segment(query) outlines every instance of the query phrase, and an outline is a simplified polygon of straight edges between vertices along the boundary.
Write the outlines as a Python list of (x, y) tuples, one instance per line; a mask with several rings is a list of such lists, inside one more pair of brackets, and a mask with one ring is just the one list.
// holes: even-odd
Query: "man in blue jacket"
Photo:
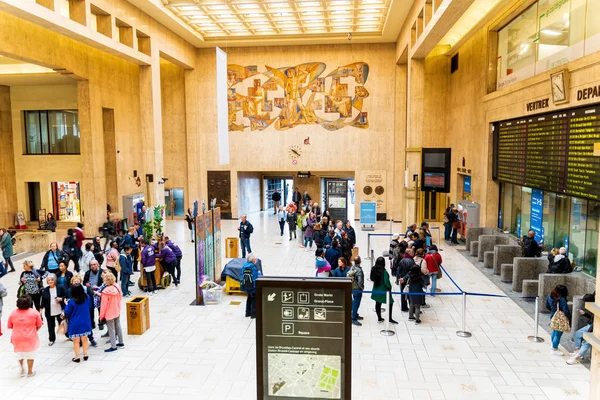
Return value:
[(120, 254), (119, 260), (119, 264), (121, 268), (121, 287), (123, 296), (128, 297), (131, 295), (128, 288), (129, 287), (128, 283), (133, 272), (132, 265), (132, 258), (131, 254), (133, 249), (129, 244), (125, 244)]
[(246, 257), (247, 252), (250, 253), (252, 252), (250, 245), (250, 236), (253, 232), (253, 227), (251, 223), (247, 219), (247, 215), (243, 214), (241, 218), (240, 226), (238, 227), (239, 235), (240, 240), (242, 249), (242, 257)]
[(247, 261), (242, 268), (240, 278), (241, 286), (241, 290), (247, 293), (247, 297), (245, 317), (251, 317), (253, 320), (256, 316), (256, 281), (261, 274), (256, 265), (256, 257), (250, 252), (246, 257)]

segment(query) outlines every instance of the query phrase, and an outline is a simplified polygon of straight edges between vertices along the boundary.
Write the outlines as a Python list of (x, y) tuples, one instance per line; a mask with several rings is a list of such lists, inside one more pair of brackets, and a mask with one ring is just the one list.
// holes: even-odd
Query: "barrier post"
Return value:
[(471, 337), (472, 335), (470, 332), (466, 331), (466, 324), (467, 302), (467, 293), (463, 291), (463, 295), (462, 316), (462, 330), (456, 332), (457, 336), (465, 338)]
[[(386, 318), (386, 324), (385, 329), (380, 331), (380, 333), (384, 336), (393, 336), (395, 335), (395, 331), (389, 329), (389, 318)], [(391, 296), (389, 291), (386, 291), (386, 303), (387, 307), (391, 307), (390, 302), (390, 296)], [(384, 311), (382, 308), (382, 312)]]
[(535, 320), (534, 335), (532, 336), (528, 336), (528, 340), (535, 343), (543, 343), (544, 339), (538, 336), (539, 320), (539, 296), (536, 296), (535, 301)]
[(393, 220), (394, 219), (390, 218), (390, 234), (393, 234)]
[(367, 235), (367, 253), (369, 256), (370, 258), (371, 254), (371, 235), (369, 232)]

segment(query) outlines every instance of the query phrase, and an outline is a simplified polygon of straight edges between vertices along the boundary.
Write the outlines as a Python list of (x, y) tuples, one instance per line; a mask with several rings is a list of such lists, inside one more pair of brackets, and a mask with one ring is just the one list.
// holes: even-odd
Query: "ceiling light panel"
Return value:
[(319, 35), (328, 32), (356, 32), (377, 34), (381, 35), (390, 5), (392, 0), (232, 0), (226, 3), (221, 0), (162, 0), (166, 7), (179, 17), (183, 21), (202, 34), (212, 38), (232, 36), (265, 36), (280, 33), (290, 34)]

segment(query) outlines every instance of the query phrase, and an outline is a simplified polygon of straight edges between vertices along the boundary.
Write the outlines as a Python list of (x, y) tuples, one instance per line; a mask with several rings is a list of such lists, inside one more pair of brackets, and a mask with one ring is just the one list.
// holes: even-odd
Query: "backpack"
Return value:
[(248, 268), (244, 269), (243, 274), (241, 280), (241, 290), (245, 292), (249, 292), (253, 290), (254, 290), (254, 283), (252, 271), (252, 268)]
[(117, 272), (121, 272), (120, 257), (120, 256), (116, 258), (115, 262), (114, 267)]

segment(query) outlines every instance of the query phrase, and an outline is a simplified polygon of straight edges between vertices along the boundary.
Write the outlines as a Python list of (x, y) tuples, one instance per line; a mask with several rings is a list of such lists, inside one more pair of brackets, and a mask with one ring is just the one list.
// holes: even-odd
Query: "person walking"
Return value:
[(359, 308), (362, 300), (362, 292), (364, 289), (364, 273), (362, 269), (361, 264), (362, 260), (360, 256), (357, 256), (354, 260), (354, 264), (346, 276), (352, 278), (352, 309), (351, 316), (352, 324), (358, 326), (362, 326), (360, 320), (364, 320), (358, 313)]
[(292, 201), (295, 205), (297, 211), (300, 207), (300, 201), (302, 200), (302, 196), (300, 192), (298, 187), (295, 187), (295, 189), (292, 195)]
[(48, 346), (54, 346), (56, 339), (56, 327), (61, 323), (61, 315), (65, 306), (65, 300), (67, 297), (67, 291), (62, 287), (56, 285), (57, 278), (54, 273), (50, 273), (46, 278), (48, 286), (43, 290), (41, 304), (40, 314), (45, 316), (49, 337)]
[[(149, 245), (145, 238), (140, 238), (139, 241), (141, 248), (142, 255), (141, 258), (142, 267), (146, 278), (146, 287), (145, 291), (149, 293), (152, 291), (153, 294), (156, 294), (157, 289), (157, 285), (155, 277), (156, 263), (156, 257), (154, 247)], [(152, 283), (152, 290), (151, 288), (151, 282)]]
[(75, 258), (75, 271), (78, 272), (80, 271), (79, 261), (82, 256), (82, 246), (85, 239), (85, 235), (83, 230), (84, 224), (82, 223), (77, 223), (77, 227), (74, 230), (76, 244), (75, 253), (76, 251)]
[(289, 240), (292, 241), (292, 234), (295, 240), (297, 238), (296, 233), (296, 223), (297, 219), (296, 208), (294, 204), (295, 203), (290, 203), (286, 209), (287, 215), (286, 219), (287, 219), (289, 234)]
[(242, 249), (242, 257), (245, 258), (247, 253), (252, 253), (250, 242), (250, 237), (253, 232), (253, 227), (251, 223), (247, 220), (247, 216), (245, 213), (241, 218), (240, 226), (238, 227), (240, 242)]
[(304, 209), (301, 209), (300, 212), (297, 217), (297, 226), (299, 233), (298, 232), (298, 237), (300, 244), (300, 248), (304, 248), (305, 230), (306, 232), (308, 217), (305, 212)]
[(41, 303), (41, 294), (43, 287), (42, 277), (34, 267), (33, 261), (28, 260), (23, 261), (23, 271), (20, 276), (21, 285), (18, 291), (18, 297), (25, 295), (31, 296), (32, 303), (36, 310), (40, 311)]
[(437, 245), (430, 245), (429, 252), (425, 255), (424, 260), (427, 265), (428, 273), (431, 287), (430, 288), (430, 292), (433, 297), (436, 293), (437, 287), (437, 279), (440, 268), (442, 264), (442, 257), (438, 250)]
[(0, 228), (0, 242), (1, 250), (7, 266), (10, 267), (10, 270), (7, 269), (7, 273), (16, 272), (13, 264), (11, 258), (14, 254), (13, 244), (12, 237), (8, 231), (4, 228)]
[(126, 244), (121, 252), (119, 260), (119, 264), (121, 268), (121, 292), (124, 297), (129, 297), (131, 294), (129, 290), (129, 286), (130, 278), (133, 273), (132, 264), (133, 266), (132, 256), (131, 256), (133, 249), (129, 244)]
[(82, 285), (73, 285), (71, 289), (71, 299), (68, 301), (64, 311), (64, 315), (68, 320), (68, 336), (73, 342), (73, 348), (75, 356), (72, 361), (76, 363), (80, 363), (80, 350), (83, 349), (83, 357), (84, 361), (88, 361), (88, 352), (89, 342), (88, 337), (92, 332), (92, 322), (90, 316), (90, 311), (92, 308), (92, 301)]
[(0, 278), (7, 274), (6, 267), (6, 262), (4, 258), (1, 249), (0, 252)]
[[(421, 307), (425, 302), (425, 296), (424, 291), (426, 287), (421, 268), (415, 265), (411, 269), (408, 275), (404, 278), (407, 282), (408, 290), (410, 294), (408, 295), (410, 304), (409, 309), (409, 320), (414, 320), (417, 326), (421, 323), (420, 317), (421, 311)], [(416, 293), (423, 293), (423, 295), (419, 294), (413, 294)]]
[(101, 294), (100, 321), (105, 321), (108, 328), (109, 339), (111, 347), (103, 351), (107, 353), (112, 352), (124, 347), (122, 329), (121, 330), (120, 316), (122, 295), (122, 291), (116, 283), (116, 277), (110, 273), (105, 273), (103, 279), (106, 286), (102, 291)]
[(279, 206), (277, 213), (277, 217), (280, 229), (280, 236), (283, 236), (284, 232), (285, 224), (286, 224), (287, 216), (286, 212), (283, 207), (284, 206)]
[[(385, 259), (382, 257), (378, 257), (371, 271), (370, 278), (373, 283), (373, 292), (371, 295), (371, 299), (375, 301), (375, 308), (378, 319), (378, 323), (382, 323), (386, 320), (382, 319), (381, 312), (382, 304), (387, 302), (387, 294), (392, 289), (389, 275), (385, 267)], [(392, 315), (393, 311), (393, 305), (394, 301), (390, 293), (388, 308), (389, 314), (389, 322), (396, 325), (398, 322), (394, 320)]]
[(41, 269), (50, 273), (57, 273), (60, 263), (64, 263), (68, 265), (68, 258), (63, 250), (58, 249), (58, 245), (57, 242), (51, 242), (48, 250), (45, 254), (41, 264)]
[(188, 228), (190, 231), (190, 239), (191, 243), (194, 243), (194, 218), (192, 212), (192, 211), (189, 207), (186, 214), (185, 219), (186, 223), (187, 221)]
[(280, 205), (281, 198), (281, 194), (279, 193), (278, 189), (274, 189), (274, 191), (272, 194), (271, 198), (273, 202), (274, 211), (273, 215), (274, 215), (278, 212)]
[(256, 281), (261, 274), (256, 265), (257, 260), (253, 253), (249, 253), (246, 257), (247, 261), (242, 268), (241, 273), (241, 288), (247, 295), (247, 300), (246, 304), (245, 317), (249, 317), (253, 320), (256, 316)]
[(557, 285), (546, 298), (546, 308), (550, 313), (551, 327), (552, 331), (551, 336), (551, 354), (557, 356), (562, 356), (564, 352), (557, 350), (563, 333), (569, 331), (570, 329), (571, 314), (567, 303), (568, 291), (567, 287), (563, 285)]
[[(43, 324), (40, 313), (32, 309), (32, 299), (28, 296), (18, 298), (16, 304), (17, 308), (10, 315), (7, 322), (8, 329), (12, 329), (11, 342), (20, 364), (20, 376), (34, 377), (36, 373), (33, 370), (36, 353), (40, 345), (38, 331)], [(27, 373), (25, 370), (25, 360), (27, 364)]]
[(76, 254), (77, 254), (76, 245), (76, 241), (75, 236), (74, 229), (68, 229), (67, 234), (63, 239), (62, 250), (66, 254), (67, 258), (67, 263), (72, 260), (75, 266), (78, 266), (78, 260)]

